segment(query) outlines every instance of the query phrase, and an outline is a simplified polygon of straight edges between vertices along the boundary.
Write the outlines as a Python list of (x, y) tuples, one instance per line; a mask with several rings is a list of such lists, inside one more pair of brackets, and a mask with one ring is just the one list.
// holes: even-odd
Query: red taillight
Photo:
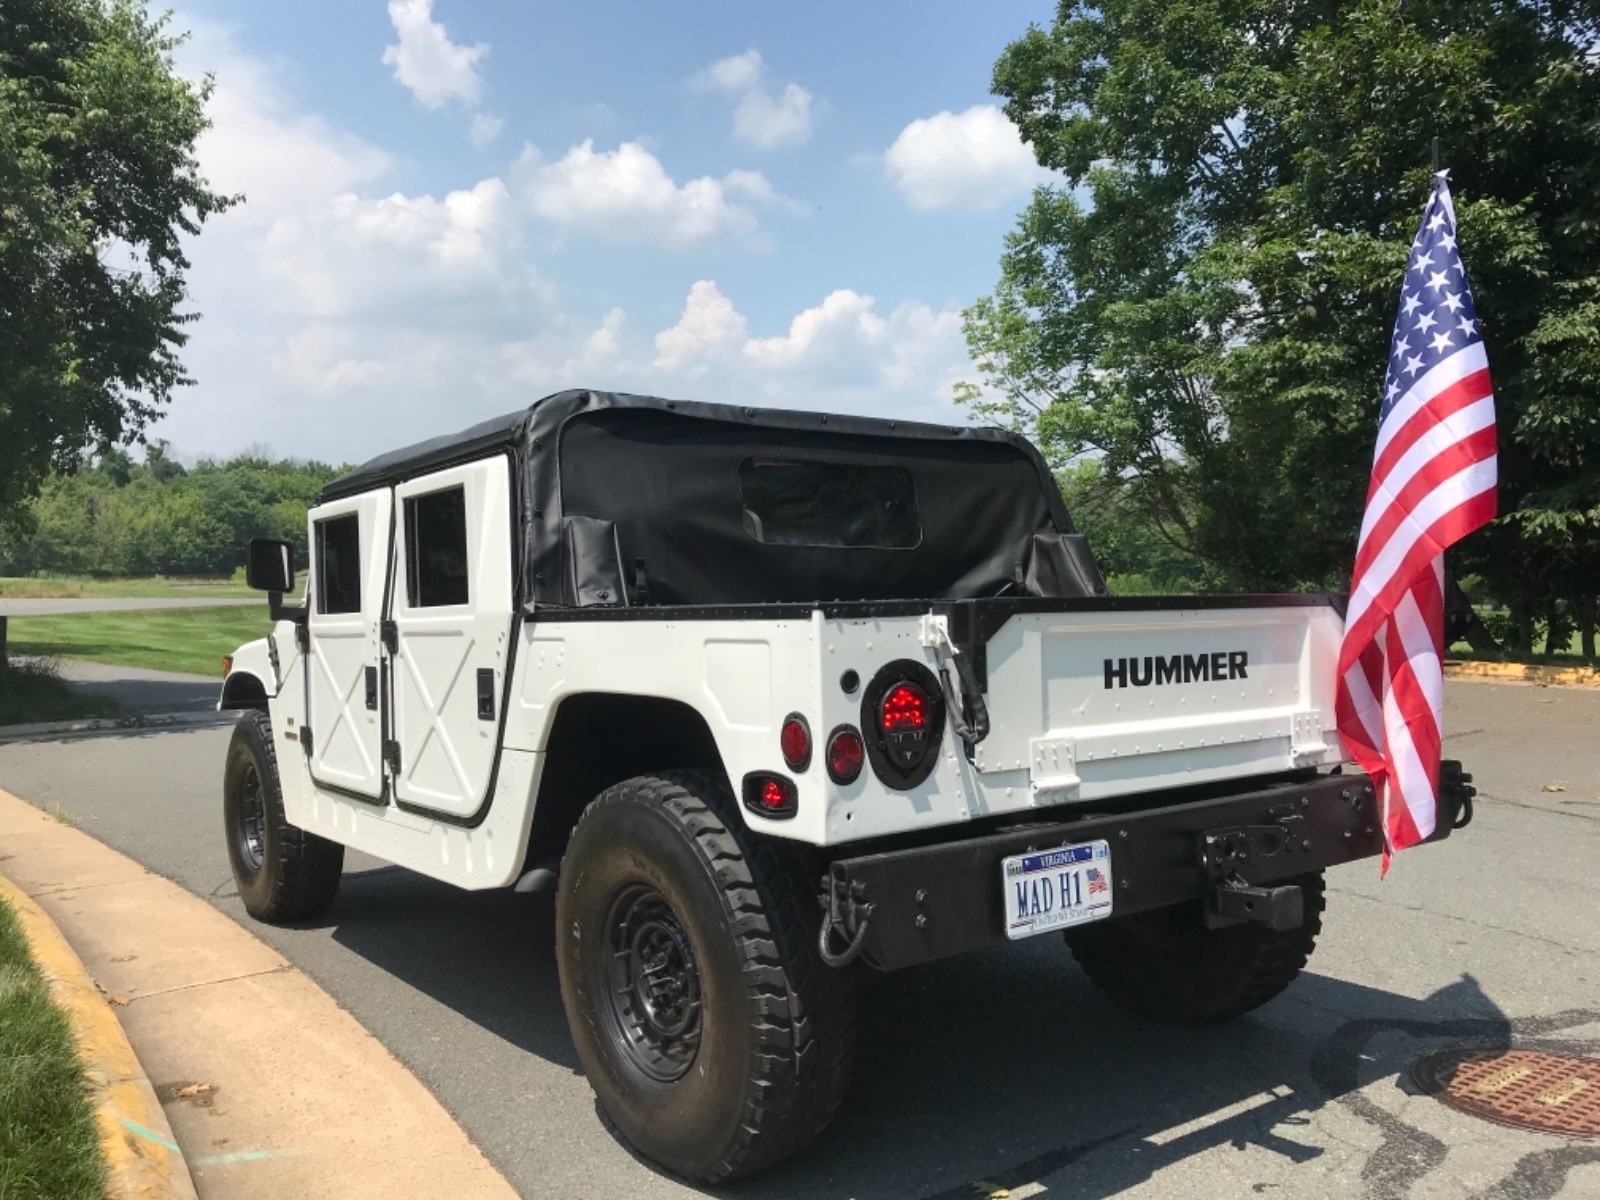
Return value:
[(780, 748), (783, 758), (790, 769), (797, 772), (803, 772), (809, 765), (812, 749), (809, 727), (804, 718), (798, 714), (791, 714), (784, 721), (780, 731)]
[(827, 767), (830, 778), (837, 784), (850, 784), (860, 775), (865, 759), (865, 745), (859, 732), (847, 725), (833, 731), (827, 746)]
[(926, 694), (919, 688), (903, 682), (895, 686), (885, 695), (880, 708), (880, 725), (887, 732), (902, 730), (919, 730), (926, 727), (928, 720), (928, 700)]
[(750, 811), (765, 817), (783, 819), (793, 817), (797, 811), (797, 788), (793, 781), (778, 774), (766, 772), (753, 772), (744, 776), (742, 792), (744, 806)]
[(225, 678), (231, 673), (233, 661), (233, 655), (224, 655), (221, 660), (222, 666), (222, 673)]

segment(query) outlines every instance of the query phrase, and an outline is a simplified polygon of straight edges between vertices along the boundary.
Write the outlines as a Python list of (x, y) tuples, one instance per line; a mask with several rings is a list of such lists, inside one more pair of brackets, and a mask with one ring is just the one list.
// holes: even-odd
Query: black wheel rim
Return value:
[(241, 860), (251, 874), (260, 870), (264, 859), (265, 807), (262, 779), (255, 763), (247, 762), (243, 769), (240, 781), (240, 797), (235, 833)]
[(701, 1000), (699, 974), (691, 944), (677, 914), (659, 893), (644, 884), (624, 886), (612, 902), (605, 925), (604, 970), (605, 1011), (613, 1040), (630, 1062), (652, 1079), (665, 1083), (675, 1082), (687, 1072), (695, 1059), (701, 1037)]

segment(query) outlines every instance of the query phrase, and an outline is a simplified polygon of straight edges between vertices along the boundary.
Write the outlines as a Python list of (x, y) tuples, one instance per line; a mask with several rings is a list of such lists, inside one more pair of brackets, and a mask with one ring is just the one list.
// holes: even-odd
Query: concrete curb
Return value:
[(235, 718), (232, 712), (203, 712), (199, 713), (139, 713), (124, 717), (36, 723), (0, 726), (0, 744), (11, 741), (53, 736), (66, 737), (104, 732), (185, 727), (199, 725), (229, 723)]
[(1555, 686), (1600, 687), (1600, 669), (1581, 667), (1556, 667), (1546, 665), (1448, 660), (1443, 665), (1444, 678), (1507, 682), (1520, 682)]
[(47, 981), (53, 998), (68, 1014), (96, 1106), (102, 1146), (108, 1167), (107, 1196), (113, 1200), (196, 1200), (197, 1192), (157, 1096), (113, 1011), (56, 925), (23, 890), (0, 874), (0, 894), (16, 912), (33, 957)]

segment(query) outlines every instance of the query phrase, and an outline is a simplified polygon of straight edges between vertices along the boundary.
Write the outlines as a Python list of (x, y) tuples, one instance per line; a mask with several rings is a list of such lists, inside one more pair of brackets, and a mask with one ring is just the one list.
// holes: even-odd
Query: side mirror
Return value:
[(246, 580), (249, 587), (271, 593), (291, 593), (294, 588), (294, 552), (292, 544), (280, 539), (254, 538), (249, 542), (246, 570)]

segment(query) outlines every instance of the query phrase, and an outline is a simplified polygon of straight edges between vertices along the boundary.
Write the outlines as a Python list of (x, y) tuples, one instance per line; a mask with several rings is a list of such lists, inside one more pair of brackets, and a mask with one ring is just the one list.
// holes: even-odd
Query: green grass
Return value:
[(179, 578), (156, 576), (151, 577), (115, 579), (60, 577), (0, 577), (0, 598), (143, 598), (230, 597), (255, 595), (240, 578), (216, 577)]
[[(0, 725), (118, 716), (121, 710), (116, 701), (108, 697), (85, 694), (75, 690), (58, 676), (52, 661), (36, 659), (25, 663), (18, 662), (7, 668), (0, 668)], [(0, 1198), (8, 1195), (0, 1187)]]
[(95, 1118), (67, 1016), (51, 1001), (47, 987), (32, 960), (12, 907), (0, 900), (0, 1196), (20, 1200), (98, 1200), (104, 1193), (106, 1171)]
[(221, 656), (232, 653), (243, 643), (262, 637), (271, 629), (264, 597), (261, 605), (88, 613), (67, 615), (11, 617), (10, 636), (12, 654), (53, 656), (221, 677)]

